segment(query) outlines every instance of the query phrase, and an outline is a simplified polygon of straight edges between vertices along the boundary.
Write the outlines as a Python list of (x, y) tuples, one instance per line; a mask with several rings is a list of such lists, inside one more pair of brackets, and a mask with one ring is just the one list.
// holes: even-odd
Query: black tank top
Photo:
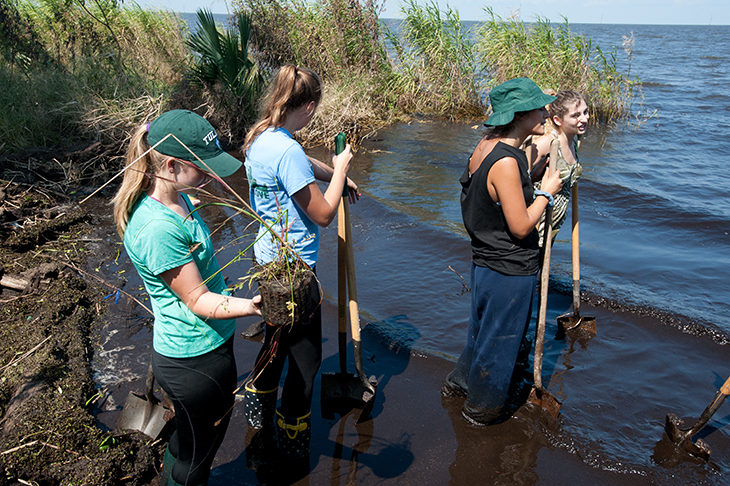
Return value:
[(489, 194), (487, 184), (487, 176), (494, 163), (505, 157), (511, 157), (517, 160), (525, 203), (529, 207), (533, 201), (533, 187), (529, 176), (527, 159), (523, 151), (499, 141), (490, 153), (485, 157), (480, 166), (470, 177), (468, 164), (460, 180), (462, 186), (461, 205), (463, 221), (472, 243), (472, 258), (475, 265), (486, 267), (505, 275), (522, 276), (537, 274), (539, 268), (538, 257), (538, 234), (536, 228), (524, 239), (518, 239), (510, 233), (501, 205), (495, 202)]

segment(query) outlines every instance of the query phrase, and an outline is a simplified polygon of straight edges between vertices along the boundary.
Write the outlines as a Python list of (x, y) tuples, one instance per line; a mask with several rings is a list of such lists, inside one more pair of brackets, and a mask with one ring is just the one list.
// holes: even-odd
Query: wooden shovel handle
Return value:
[(337, 261), (338, 279), (338, 332), (339, 360), (341, 372), (345, 373), (347, 369), (346, 352), (347, 345), (346, 316), (347, 284), (347, 276), (346, 272), (347, 264), (347, 251), (344, 207), (347, 203), (347, 198), (342, 196), (338, 210), (338, 257)]
[[(551, 253), (552, 239), (552, 207), (548, 206), (545, 211), (545, 218), (543, 244), (543, 259), (541, 267), (540, 294), (536, 332), (533, 376), (535, 388), (542, 389), (541, 371), (542, 367), (546, 316)], [(559, 141), (553, 140), (551, 143), (549, 165), (547, 169), (551, 175), (556, 170), (557, 149)]]
[(576, 181), (572, 188), (571, 201), (572, 199), (572, 260), (573, 282), (573, 298), (574, 314), (579, 316), (580, 298), (580, 269), (579, 226), (578, 185)]
[[(347, 229), (349, 226), (349, 217), (346, 217), (345, 212), (348, 202), (348, 193), (347, 184), (345, 183), (342, 195), (338, 209), (338, 258), (337, 262), (338, 276), (338, 333), (339, 355), (340, 368), (342, 373), (346, 373), (347, 369), (346, 352), (347, 345), (346, 322), (347, 276), (347, 239), (348, 241)], [(346, 145), (346, 137), (344, 133), (338, 133), (335, 139), (335, 151), (338, 156), (344, 150)]]
[(360, 338), (359, 311), (357, 297), (357, 288), (355, 271), (354, 252), (350, 220), (349, 201), (343, 197), (342, 205), (344, 209), (344, 222), (346, 234), (346, 261), (347, 287), (349, 299), (349, 306), (352, 336), (352, 339), (359, 342)]

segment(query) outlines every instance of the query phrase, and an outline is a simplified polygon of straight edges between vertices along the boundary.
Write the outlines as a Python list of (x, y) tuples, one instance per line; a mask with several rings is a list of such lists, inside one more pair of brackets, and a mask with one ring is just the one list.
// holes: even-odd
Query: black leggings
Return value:
[(207, 483), (215, 455), (223, 440), (230, 418), (235, 398), (233, 392), (237, 383), (237, 373), (233, 345), (233, 337), (217, 349), (200, 356), (189, 358), (171, 358), (163, 356), (153, 351), (152, 361), (155, 378), (171, 399), (175, 408), (175, 421), (176, 429), (169, 442), (170, 453), (176, 460), (170, 476), (174, 481), (185, 486), (197, 486)]
[(253, 372), (267, 360), (270, 353), (272, 339), (278, 334), (279, 339), (276, 356), (273, 361), (267, 364), (253, 383), (258, 390), (271, 390), (278, 387), (286, 359), (289, 359), (288, 369), (282, 392), (280, 412), (285, 416), (295, 418), (306, 415), (311, 408), (314, 381), (321, 364), (322, 352), (322, 333), (320, 297), (318, 286), (314, 285), (312, 296), (318, 307), (308, 322), (298, 323), (292, 326), (283, 326), (279, 334), (275, 326), (266, 325), (265, 341), (257, 358), (257, 365)]

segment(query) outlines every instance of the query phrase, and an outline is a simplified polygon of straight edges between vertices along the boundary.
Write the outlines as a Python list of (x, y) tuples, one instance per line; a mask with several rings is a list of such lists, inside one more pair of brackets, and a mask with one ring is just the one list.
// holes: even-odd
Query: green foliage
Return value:
[(386, 83), (391, 66), (381, 35), (381, 24), (377, 16), (381, 7), (377, 0), (316, 0), (309, 2), (294, 0), (237, 0), (236, 5), (250, 14), (253, 22), (251, 42), (254, 56), (261, 67), (268, 73), (287, 62), (312, 69), (322, 77), (325, 87), (325, 93), (313, 121), (303, 130), (298, 133), (298, 138), (305, 144), (331, 143), (333, 133), (345, 131), (352, 144), (392, 119), (393, 109), (389, 100), (393, 98)]
[(231, 105), (225, 97), (218, 99), (217, 108), (226, 111), (225, 104), (236, 110), (229, 115), (239, 119), (237, 124), (241, 139), (247, 125), (256, 119), (256, 106), (262, 91), (264, 82), (257, 65), (249, 56), (248, 47), (251, 31), (251, 18), (242, 11), (237, 14), (237, 31), (231, 30), (221, 32), (216, 25), (212, 13), (207, 10), (197, 10), (199, 30), (189, 38), (187, 44), (198, 56), (191, 70), (192, 75), (201, 87), (215, 87), (218, 83), (235, 98), (235, 104)]
[(399, 35), (389, 31), (385, 34), (395, 53), (395, 70), (389, 81), (389, 90), (398, 94), (398, 104), (405, 110), (439, 115), (454, 119), (484, 115), (485, 108), (481, 100), (477, 66), (473, 43), (468, 38), (468, 33), (464, 31), (458, 12), (447, 6), (443, 12), (435, 1), (421, 6), (414, 0), (408, 0), (401, 7), (404, 16)]
[(482, 68), (488, 73), (492, 86), (516, 77), (529, 77), (544, 89), (550, 88), (555, 90), (572, 89), (582, 93), (586, 96), (593, 121), (609, 121), (628, 115), (633, 97), (633, 89), (639, 81), (630, 79), (618, 71), (615, 51), (607, 55), (598, 47), (593, 48), (591, 40), (571, 33), (567, 19), (555, 29), (547, 18), (538, 18), (535, 23), (528, 25), (517, 19), (504, 20), (495, 14), (489, 6), (484, 8), (490, 19), (478, 29), (476, 49), (482, 61)]
[(234, 5), (250, 13), (253, 20), (252, 42), (256, 49), (255, 55), (260, 65), (268, 69), (276, 68), (286, 63), (307, 67), (328, 79), (335, 79), (357, 73), (379, 74), (387, 60), (387, 55), (380, 37), (380, 23), (377, 17), (381, 7), (377, 0), (315, 0), (308, 2), (297, 0), (235, 0)]
[(19, 0), (0, 3), (0, 20), (9, 20), (0, 27), (4, 34), (0, 44), (0, 79), (4, 88), (0, 94), (3, 106), (9, 108), (0, 113), (0, 151), (16, 151), (29, 146), (55, 146), (97, 139), (123, 139), (128, 129), (148, 117), (156, 115), (161, 107), (157, 101), (161, 93), (169, 92), (180, 79), (187, 62), (187, 52), (181, 39), (184, 32), (180, 19), (166, 13), (143, 10), (134, 4), (125, 8), (115, 0)]

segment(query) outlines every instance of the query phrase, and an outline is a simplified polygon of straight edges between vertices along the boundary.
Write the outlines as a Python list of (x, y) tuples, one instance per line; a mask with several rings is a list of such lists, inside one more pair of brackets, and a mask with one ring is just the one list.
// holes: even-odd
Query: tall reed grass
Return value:
[(436, 1), (420, 6), (416, 0), (407, 0), (400, 8), (405, 17), (397, 34), (390, 30), (386, 31), (386, 38), (392, 47), (394, 68), (388, 84), (389, 91), (397, 94), (397, 103), (400, 109), (457, 119), (483, 116), (486, 110), (480, 95), (481, 89), (474, 47), (463, 27), (458, 11), (447, 7), (442, 11)]
[(544, 89), (551, 88), (556, 90), (571, 89), (583, 93), (587, 98), (592, 121), (611, 121), (627, 116), (630, 112), (637, 80), (621, 73), (618, 69), (616, 51), (606, 54), (597, 46), (593, 46), (591, 40), (572, 33), (567, 19), (556, 27), (546, 18), (538, 18), (532, 25), (515, 18), (506, 20), (496, 15), (490, 7), (485, 7), (489, 20), (482, 24), (477, 33), (476, 49), (481, 61), (481, 68), (489, 75), (491, 87), (514, 77), (529, 77)]
[(12, 34), (1, 41), (0, 76), (3, 88), (0, 92), (0, 101), (5, 109), (0, 112), (0, 138), (4, 143), (0, 151), (16, 151), (28, 146), (61, 146), (84, 140), (119, 140), (133, 124), (159, 114), (160, 104), (156, 102), (148, 104), (144, 100), (157, 100), (162, 93), (169, 92), (180, 81), (189, 61), (189, 56), (183, 41), (184, 25), (178, 17), (165, 12), (144, 10), (134, 4), (124, 6), (113, 0), (69, 2), (62, 0), (19, 0), (15, 2), (4, 2), (0, 12), (13, 19)]
[(269, 78), (275, 69), (287, 62), (312, 69), (322, 77), (326, 92), (313, 121), (296, 136), (305, 145), (324, 143), (331, 146), (333, 135), (343, 130), (353, 144), (374, 130), (392, 121), (393, 109), (387, 105), (384, 79), (389, 72), (390, 66), (381, 33), (381, 23), (377, 18), (382, 6), (379, 0), (315, 0), (308, 2), (292, 0), (237, 0), (233, 3), (252, 17), (252, 54)]

